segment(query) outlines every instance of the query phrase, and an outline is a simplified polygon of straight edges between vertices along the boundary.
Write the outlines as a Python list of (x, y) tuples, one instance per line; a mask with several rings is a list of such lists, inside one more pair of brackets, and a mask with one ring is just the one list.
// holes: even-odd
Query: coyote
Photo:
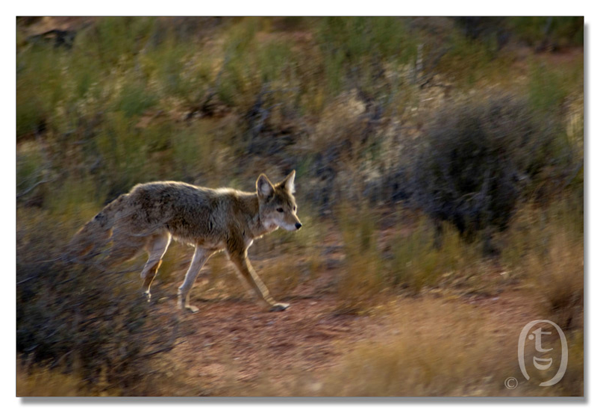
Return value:
[(273, 311), (285, 311), (290, 304), (276, 302), (254, 270), (248, 258), (247, 251), (254, 240), (281, 227), (289, 231), (299, 230), (302, 225), (297, 216), (297, 205), (293, 196), (295, 171), (292, 171), (284, 180), (273, 185), (265, 175), (261, 173), (256, 182), (256, 192), (250, 193), (228, 188), (211, 189), (178, 182), (155, 182), (135, 185), (129, 193), (119, 196), (79, 230), (70, 243), (70, 252), (79, 255), (89, 254), (93, 249), (113, 241), (106, 260), (107, 265), (132, 259), (143, 247), (148, 252), (148, 259), (141, 273), (144, 293), (150, 301), (150, 287), (172, 238), (194, 246), (195, 251), (184, 281), (178, 291), (178, 308), (196, 312), (198, 308), (189, 304), (190, 291), (203, 265), (216, 252), (224, 250), (239, 272), (262, 301)]

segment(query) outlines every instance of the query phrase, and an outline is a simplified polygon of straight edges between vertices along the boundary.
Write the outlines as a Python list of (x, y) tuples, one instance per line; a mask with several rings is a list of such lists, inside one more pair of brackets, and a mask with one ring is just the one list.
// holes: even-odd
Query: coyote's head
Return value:
[(278, 226), (290, 231), (299, 230), (302, 225), (297, 215), (297, 205), (293, 193), (295, 192), (294, 185), (295, 171), (293, 171), (282, 181), (273, 185), (265, 175), (261, 174), (257, 180), (256, 185), (257, 193), (259, 201), (260, 217), (262, 224), (269, 230), (275, 230)]

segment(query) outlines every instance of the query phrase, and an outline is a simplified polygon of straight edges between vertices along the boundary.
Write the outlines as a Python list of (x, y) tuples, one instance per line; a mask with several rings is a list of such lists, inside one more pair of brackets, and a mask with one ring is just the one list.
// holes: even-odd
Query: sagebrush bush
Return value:
[(106, 391), (123, 395), (144, 395), (139, 386), (156, 373), (149, 367), (155, 356), (170, 351), (176, 343), (179, 321), (166, 319), (157, 309), (145, 302), (139, 289), (139, 276), (136, 269), (99, 267), (98, 261), (82, 262), (71, 262), (63, 260), (70, 227), (63, 225), (57, 220), (48, 220), (45, 213), (37, 219), (24, 212), (19, 215), (19, 229), (17, 236), (17, 352), (31, 363), (45, 363), (50, 370), (56, 368), (65, 373), (73, 373), (82, 378), (89, 391)]
[(544, 186), (543, 173), (547, 168), (560, 166), (570, 148), (563, 144), (561, 133), (555, 120), (541, 117), (531, 108), (526, 100), (508, 96), (502, 96), (483, 101), (469, 101), (442, 108), (431, 120), (420, 140), (420, 152), (413, 165), (412, 174), (413, 201), (434, 220), (451, 222), (467, 239), (486, 228), (505, 229), (521, 196), (528, 195)]

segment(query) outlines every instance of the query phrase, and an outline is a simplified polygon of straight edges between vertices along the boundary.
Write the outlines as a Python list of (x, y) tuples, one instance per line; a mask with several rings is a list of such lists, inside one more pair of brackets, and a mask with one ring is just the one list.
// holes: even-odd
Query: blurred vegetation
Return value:
[[(109, 271), (86, 263), (66, 264), (59, 259), (70, 237), (103, 206), (141, 181), (180, 180), (204, 186), (230, 186), (249, 191), (261, 171), (276, 180), (295, 168), (297, 196), (304, 229), (293, 236), (276, 233), (255, 248), (259, 253), (303, 251), (303, 261), (267, 260), (256, 267), (274, 293), (282, 297), (326, 268), (336, 271), (337, 314), (369, 314), (391, 295), (418, 296), (424, 292), (449, 288), (464, 294), (493, 294), (515, 284), (536, 291), (541, 311), (558, 318), (574, 337), (582, 333), (583, 289), (583, 19), (578, 17), (459, 17), (455, 18), (343, 17), (227, 17), (104, 17), (100, 18), (17, 18), (17, 346), (21, 359), (31, 364), (20, 379), (22, 394), (34, 394), (35, 377), (65, 373), (80, 376), (80, 386), (65, 380), (64, 394), (156, 395), (168, 380), (157, 370), (181, 334), (178, 322), (139, 301), (137, 261), (125, 269)], [(380, 383), (378, 391), (369, 388), (326, 390), (327, 395), (454, 395), (452, 376), (435, 378), (424, 370), (400, 389)], [(401, 347), (359, 350), (359, 358), (385, 353), (397, 361), (415, 353), (410, 341)], [(376, 375), (394, 376), (409, 367), (382, 359)], [(319, 249), (327, 236), (339, 242), (341, 258), (332, 259)], [(582, 378), (562, 393), (577, 394)], [(356, 360), (349, 358), (346, 369), (358, 371)], [(476, 366), (488, 366), (483, 352)], [(499, 265), (502, 278), (489, 276)], [(465, 382), (464, 393), (476, 394)], [(216, 259), (211, 271), (222, 267)]]
[(571, 146), (553, 117), (546, 114), (537, 114), (526, 101), (519, 101), (506, 97), (495, 96), (491, 101), (470, 102), (466, 104), (457, 101), (451, 108), (444, 108), (434, 114), (421, 138), (423, 143), (415, 163), (412, 176), (415, 182), (413, 198), (422, 210), (435, 219), (452, 223), (467, 239), (482, 229), (493, 227), (502, 230), (506, 228), (519, 199), (525, 197), (540, 196), (539, 191), (549, 191), (555, 182), (564, 182), (573, 169), (576, 149)]
[[(361, 341), (318, 381), (302, 375), (291, 384), (279, 388), (276, 384), (266, 383), (245, 395), (255, 395), (327, 397), (441, 397), (564, 396), (580, 396), (583, 379), (583, 336), (580, 331), (569, 335), (569, 367), (563, 380), (551, 387), (541, 387), (523, 380), (516, 389), (507, 390), (503, 381), (518, 368), (513, 343), (507, 341), (506, 337), (518, 336), (521, 326), (510, 326), (503, 336), (497, 334), (497, 324), (484, 312), (473, 311), (467, 304), (449, 300), (426, 298), (420, 299), (406, 298), (390, 316), (393, 320), (390, 330), (373, 340)], [(547, 354), (560, 360), (560, 342), (552, 342), (553, 351)], [(541, 371), (541, 380), (548, 380), (552, 375)]]

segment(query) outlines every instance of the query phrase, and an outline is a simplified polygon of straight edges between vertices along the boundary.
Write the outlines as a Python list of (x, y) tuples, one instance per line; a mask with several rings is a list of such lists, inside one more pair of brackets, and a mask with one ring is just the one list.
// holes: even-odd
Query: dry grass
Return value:
[[(553, 388), (543, 388), (522, 380), (519, 388), (510, 390), (504, 386), (504, 378), (518, 375), (516, 341), (522, 325), (500, 324), (479, 309), (464, 304), (441, 300), (425, 299), (407, 301), (396, 307), (396, 312), (392, 319), (392, 328), (379, 335), (378, 341), (359, 344), (322, 382), (318, 394), (322, 396), (548, 396), (581, 396), (583, 392), (583, 343), (582, 334), (578, 333), (568, 336), (570, 354), (569, 358), (568, 375)], [(553, 354), (559, 359), (561, 355)], [(555, 349), (561, 348), (554, 344)]]
[(490, 279), (490, 274), (494, 274), (494, 261), (483, 253), (483, 241), (477, 239), (470, 242), (465, 241), (453, 226), (445, 223), (440, 234), (436, 237), (434, 226), (421, 213), (415, 216), (414, 228), (396, 231), (394, 235), (386, 239), (383, 232), (375, 225), (378, 217), (372, 210), (364, 209), (358, 211), (346, 208), (339, 212), (345, 251), (345, 265), (339, 280), (337, 293), (340, 301), (339, 311), (343, 313), (357, 313), (366, 312), (389, 292), (406, 292), (410, 295), (417, 295), (433, 289), (450, 289), (460, 293), (494, 294), (499, 287), (499, 280)]
[(337, 288), (338, 305), (337, 312), (341, 314), (359, 314), (367, 311), (378, 301), (378, 296), (385, 288), (382, 259), (378, 245), (375, 217), (365, 205), (359, 210), (354, 209), (349, 205), (344, 205), (339, 210), (337, 214), (342, 235), (345, 255), (344, 266), (338, 279)]
[(501, 388), (503, 382), (495, 379), (506, 367), (506, 362), (497, 365), (498, 360), (507, 360), (505, 350), (495, 345), (495, 339), (490, 330), (485, 328), (485, 320), (482, 314), (462, 304), (426, 299), (410, 299), (398, 307), (392, 323), (392, 329), (381, 335), (377, 341), (359, 344), (323, 382), (321, 395), (334, 396), (447, 396), (482, 395), (485, 388)]
[(519, 212), (507, 237), (507, 243), (502, 256), (505, 267), (512, 273), (512, 277), (524, 280), (534, 292), (543, 313), (564, 329), (583, 327), (584, 260), (583, 212), (574, 199), (566, 198), (555, 202), (543, 210), (530, 205), (524, 206)]
[(76, 367), (66, 372), (60, 366), (53, 368), (43, 365), (30, 365), (26, 363), (18, 363), (16, 381), (17, 397), (107, 397), (134, 396), (173, 397), (195, 395), (202, 395), (204, 391), (201, 382), (195, 379), (193, 383), (188, 381), (187, 372), (179, 362), (168, 354), (156, 359), (153, 364), (154, 369), (151, 374), (141, 377), (137, 382), (134, 389), (125, 390), (111, 385), (107, 372), (103, 370), (99, 375), (99, 380), (92, 384), (81, 375)]
[(483, 280), (478, 276), (485, 271), (486, 263), (482, 255), (481, 242), (468, 243), (463, 240), (456, 229), (448, 224), (444, 224), (439, 239), (439, 246), (435, 245), (435, 236), (433, 226), (424, 217), (420, 217), (415, 230), (406, 235), (401, 233), (393, 240), (392, 251), (393, 255), (391, 268), (389, 273), (393, 284), (405, 287), (412, 293), (417, 294), (424, 288), (442, 286), (452, 286), (460, 283), (477, 289)]
[[(242, 390), (248, 395), (341, 397), (384, 397), (523, 396), (581, 396), (583, 392), (583, 337), (581, 333), (568, 334), (569, 352), (569, 363), (566, 375), (557, 385), (548, 388), (538, 387), (539, 380), (548, 378), (535, 377), (529, 382), (520, 377), (517, 359), (517, 340), (523, 324), (508, 322), (501, 317), (460, 301), (425, 297), (387, 303), (388, 315), (385, 319), (385, 326), (368, 341), (359, 342), (348, 351), (346, 343), (339, 343), (340, 351), (345, 353), (337, 365), (320, 375), (299, 371), (294, 382), (279, 387), (267, 378), (252, 390)], [(506, 389), (504, 382), (506, 378), (519, 376), (519, 386), (515, 389)], [(546, 343), (556, 349), (560, 348), (558, 343)], [(549, 356), (561, 358), (556, 351)]]
[(285, 255), (287, 256), (277, 258), (260, 263), (255, 264), (256, 270), (260, 277), (268, 287), (273, 297), (277, 300), (281, 300), (291, 295), (293, 291), (301, 282), (305, 278), (301, 263), (297, 261), (297, 258), (292, 255)]
[(564, 329), (571, 329), (577, 327), (583, 327), (584, 270), (583, 247), (583, 239), (573, 240), (567, 234), (557, 233), (549, 241), (547, 254), (531, 254), (525, 264), (538, 295), (540, 306), (546, 314)]
[(102, 396), (115, 396), (118, 394), (111, 394), (101, 391), (93, 391), (82, 386), (84, 382), (77, 374), (63, 374), (56, 369), (52, 370), (47, 367), (38, 366), (31, 368), (24, 367), (19, 363), (17, 369), (16, 383), (17, 397), (79, 397)]

